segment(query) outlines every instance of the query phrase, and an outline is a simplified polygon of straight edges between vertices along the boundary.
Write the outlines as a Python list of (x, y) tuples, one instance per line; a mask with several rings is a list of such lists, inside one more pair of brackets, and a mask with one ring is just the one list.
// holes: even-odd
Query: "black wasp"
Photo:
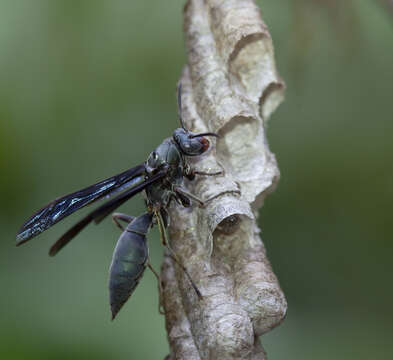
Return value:
[[(104, 197), (123, 191), (120, 195), (114, 197), (85, 216), (63, 235), (50, 249), (49, 254), (53, 256), (79, 233), (84, 228), (93, 221), (98, 224), (107, 216), (129, 199), (141, 191), (145, 191), (146, 197), (147, 213), (137, 217), (116, 213), (112, 215), (113, 220), (123, 231), (114, 250), (110, 271), (109, 282), (110, 304), (113, 319), (135, 289), (147, 265), (157, 275), (151, 267), (148, 261), (148, 248), (146, 242), (146, 234), (153, 224), (157, 224), (160, 231), (162, 242), (169, 250), (174, 260), (180, 265), (187, 275), (198, 296), (202, 297), (188, 273), (166, 241), (165, 232), (169, 219), (167, 211), (169, 204), (173, 200), (185, 207), (191, 207), (192, 200), (203, 206), (203, 202), (184, 188), (184, 178), (192, 180), (198, 175), (218, 175), (222, 172), (212, 173), (201, 172), (191, 168), (185, 157), (198, 156), (209, 150), (209, 142), (205, 136), (219, 136), (215, 133), (194, 133), (186, 129), (181, 114), (181, 86), (178, 90), (178, 108), (181, 127), (174, 131), (172, 137), (166, 139), (152, 152), (144, 163), (81, 190), (54, 200), (31, 216), (23, 225), (17, 235), (17, 246), (23, 244), (74, 212)], [(123, 228), (119, 221), (128, 223), (127, 228)]]

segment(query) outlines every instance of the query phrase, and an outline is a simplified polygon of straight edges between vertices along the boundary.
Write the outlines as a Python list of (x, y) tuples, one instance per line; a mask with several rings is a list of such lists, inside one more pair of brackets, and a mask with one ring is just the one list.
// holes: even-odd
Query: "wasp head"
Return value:
[(207, 151), (210, 145), (209, 140), (204, 136), (213, 136), (218, 137), (218, 135), (214, 133), (194, 133), (183, 128), (179, 128), (174, 131), (173, 135), (173, 139), (180, 149), (183, 154), (187, 156), (195, 156), (200, 155), (206, 151)]

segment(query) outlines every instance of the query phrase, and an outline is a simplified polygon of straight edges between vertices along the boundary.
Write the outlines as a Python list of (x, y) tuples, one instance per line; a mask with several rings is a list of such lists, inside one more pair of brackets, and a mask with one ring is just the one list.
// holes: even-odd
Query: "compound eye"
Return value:
[(157, 160), (158, 158), (158, 156), (156, 152), (154, 150), (152, 154), (153, 160)]
[(206, 138), (202, 137), (200, 141), (202, 145), (202, 148), (203, 152), (207, 151), (210, 145), (209, 141)]

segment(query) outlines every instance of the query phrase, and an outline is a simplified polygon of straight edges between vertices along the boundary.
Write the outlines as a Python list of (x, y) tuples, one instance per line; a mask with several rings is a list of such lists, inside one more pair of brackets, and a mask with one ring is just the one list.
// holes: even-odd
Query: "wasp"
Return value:
[[(115, 247), (109, 274), (109, 292), (110, 306), (113, 320), (119, 311), (132, 294), (139, 282), (147, 266), (159, 277), (149, 263), (148, 249), (146, 237), (149, 230), (155, 223), (159, 228), (163, 245), (167, 247), (172, 257), (181, 267), (185, 272), (198, 297), (203, 297), (186, 269), (169, 245), (165, 234), (165, 230), (169, 223), (168, 207), (173, 200), (185, 207), (190, 207), (194, 201), (203, 207), (204, 202), (185, 188), (185, 179), (192, 180), (198, 175), (207, 176), (217, 176), (223, 172), (208, 173), (192, 168), (186, 158), (202, 155), (209, 149), (210, 143), (207, 137), (219, 137), (215, 132), (195, 133), (186, 128), (182, 118), (181, 89), (181, 83), (177, 92), (179, 118), (181, 127), (174, 130), (173, 135), (165, 140), (152, 151), (145, 162), (137, 166), (85, 188), (54, 200), (33, 214), (22, 226), (17, 234), (17, 246), (30, 240), (76, 211), (99, 200), (110, 196), (109, 200), (88, 214), (73, 226), (54, 243), (49, 252), (49, 256), (54, 256), (83, 229), (92, 222), (99, 223), (124, 203), (138, 193), (144, 192), (145, 196), (147, 212), (137, 217), (133, 217), (122, 213), (114, 213), (112, 217), (114, 221), (123, 231)], [(120, 221), (124, 221), (127, 225), (124, 229)]]

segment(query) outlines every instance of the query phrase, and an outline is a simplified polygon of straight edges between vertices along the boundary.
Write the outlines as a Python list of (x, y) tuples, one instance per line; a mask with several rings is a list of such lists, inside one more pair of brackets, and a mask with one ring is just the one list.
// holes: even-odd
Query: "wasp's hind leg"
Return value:
[(158, 310), (161, 315), (165, 315), (165, 311), (163, 305), (163, 291), (161, 278), (160, 276), (153, 267), (150, 263), (150, 259), (149, 257), (147, 264), (148, 267), (152, 272), (155, 276), (157, 280), (159, 293), (159, 301)]
[(161, 237), (162, 244), (167, 248), (170, 253), (171, 258), (179, 265), (186, 275), (190, 282), (200, 301), (203, 297), (201, 293), (196, 285), (192, 279), (189, 273), (186, 268), (178, 257), (176, 253), (172, 250), (167, 241), (166, 236), (166, 232), (164, 226), (163, 220), (160, 212), (158, 211), (154, 211), (154, 212)]
[(135, 217), (121, 213), (113, 213), (112, 215), (112, 219), (116, 226), (120, 228), (123, 232), (125, 230), (123, 226), (120, 224), (119, 220), (126, 222), (128, 224), (132, 222), (135, 218)]

